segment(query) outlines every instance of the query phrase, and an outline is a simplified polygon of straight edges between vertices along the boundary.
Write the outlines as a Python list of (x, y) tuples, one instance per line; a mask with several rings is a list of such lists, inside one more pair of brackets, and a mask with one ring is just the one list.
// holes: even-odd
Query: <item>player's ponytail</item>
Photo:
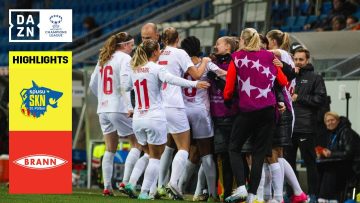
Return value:
[(247, 28), (243, 30), (240, 37), (241, 38), (245, 41), (244, 42), (245, 47), (243, 47), (241, 48), (247, 51), (259, 51), (260, 49), (260, 37), (258, 33), (255, 29), (251, 28)]
[(283, 35), (283, 41), (281, 45), (280, 46), (281, 49), (288, 51), (290, 48), (290, 38), (288, 33), (286, 32), (284, 32)]
[(129, 42), (134, 39), (133, 38), (133, 37), (127, 33), (125, 32), (121, 32), (114, 35), (107, 39), (104, 45), (100, 50), (99, 59), (99, 63), (100, 67), (104, 66), (107, 61), (111, 59), (111, 57), (116, 50), (116, 49)]
[(283, 32), (279, 30), (270, 30), (266, 35), (266, 37), (272, 39), (276, 41), (277, 46), (281, 49), (286, 50), (284, 51), (289, 51), (290, 43), (289, 33)]
[(133, 69), (135, 69), (147, 63), (153, 54), (153, 52), (159, 49), (159, 43), (154, 40), (146, 40), (138, 46), (133, 57), (132, 56), (131, 65)]

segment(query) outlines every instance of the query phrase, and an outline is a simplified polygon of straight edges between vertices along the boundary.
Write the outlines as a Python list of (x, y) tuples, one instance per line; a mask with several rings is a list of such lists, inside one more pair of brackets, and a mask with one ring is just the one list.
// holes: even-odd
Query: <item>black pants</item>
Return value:
[(318, 185), (318, 175), (316, 165), (315, 142), (315, 134), (309, 133), (298, 133), (294, 132), (292, 138), (292, 146), (290, 146), (286, 149), (285, 156), (286, 159), (290, 164), (295, 172), (297, 173), (296, 168), (296, 159), (297, 149), (300, 148), (301, 156), (304, 161), (307, 172), (308, 194), (313, 195), (317, 195)]
[[(224, 117), (222, 118), (213, 118), (214, 124), (214, 129), (215, 133), (214, 138), (214, 147), (217, 158), (221, 158), (222, 164), (223, 187), (224, 189), (224, 199), (231, 195), (232, 191), (233, 183), (233, 175), (231, 167), (228, 149), (229, 147), (229, 141), (231, 133), (233, 123), (235, 118), (233, 117)], [(216, 167), (217, 171), (217, 177), (219, 177), (219, 174), (218, 167)]]
[(351, 161), (337, 161), (333, 162), (317, 163), (319, 175), (319, 182), (320, 188), (318, 197), (320, 198), (333, 200), (334, 199), (340, 201), (341, 196), (341, 192), (343, 192), (346, 186), (346, 183), (349, 177), (351, 177), (352, 173), (351, 165)]
[[(224, 195), (224, 199), (231, 195), (233, 188), (233, 184), (234, 178), (233, 180), (233, 175), (231, 167), (230, 160), (228, 152), (225, 152), (221, 153), (215, 154), (218, 160), (220, 157), (222, 164), (222, 171), (223, 181)], [(218, 181), (219, 177), (218, 163), (217, 161), (215, 162), (217, 166), (216, 167), (217, 178), (216, 178)]]
[(275, 128), (275, 112), (273, 107), (269, 107), (264, 109), (256, 111), (250, 112), (240, 112), (237, 116), (234, 123), (231, 134), (229, 148), (229, 152), (232, 170), (233, 172), (238, 186), (245, 185), (244, 162), (242, 156), (241, 149), (243, 145), (250, 136), (254, 136), (254, 142), (252, 156), (252, 168), (250, 175), (249, 193), (256, 194), (257, 190), (261, 177), (262, 167), (266, 153), (271, 149), (272, 140)]

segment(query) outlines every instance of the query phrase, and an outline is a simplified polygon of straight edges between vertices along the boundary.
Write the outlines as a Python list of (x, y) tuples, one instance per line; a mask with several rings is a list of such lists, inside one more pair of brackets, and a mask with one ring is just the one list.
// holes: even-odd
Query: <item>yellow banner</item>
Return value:
[(9, 131), (71, 131), (72, 127), (72, 52), (66, 51), (49, 51), (43, 52), (31, 51), (9, 51), (9, 83), (10, 87), (9, 112), (9, 117), (10, 121), (9, 126)]

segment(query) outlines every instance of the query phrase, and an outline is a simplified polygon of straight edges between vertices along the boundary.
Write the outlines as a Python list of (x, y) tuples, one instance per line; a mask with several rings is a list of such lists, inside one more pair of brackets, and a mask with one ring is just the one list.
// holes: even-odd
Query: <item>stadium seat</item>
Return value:
[(7, 56), (6, 54), (0, 54), (0, 66), (5, 66), (6, 65), (8, 60), (6, 60)]
[(296, 27), (303, 27), (305, 25), (307, 18), (306, 16), (298, 16), (296, 21), (294, 25)]
[(359, 20), (360, 18), (360, 10), (359, 10), (354, 14), (352, 15), (356, 16)]
[(87, 158), (86, 160), (86, 152), (85, 150), (73, 149), (72, 152), (72, 159), (73, 163), (81, 163), (86, 162)]
[(303, 31), (303, 26), (295, 26), (291, 27), (291, 32), (298, 32)]
[(309, 15), (311, 16), (308, 16), (306, 23), (312, 23), (316, 21), (317, 21), (318, 17), (319, 16), (313, 15)]
[(43, 50), (47, 50), (45, 51), (51, 50), (52, 46), (51, 47), (52, 43), (44, 43)]
[[(281, 26), (280, 29), (281, 31), (286, 32), (291, 32), (291, 28), (288, 26)], [(279, 28), (274, 28), (277, 29)]]
[(296, 17), (294, 16), (289, 16), (291, 17), (287, 17), (286, 21), (286, 25), (284, 26), (292, 27), (295, 23), (296, 21)]
[(228, 30), (226, 29), (223, 29), (219, 30), (219, 34), (218, 32), (219, 37), (226, 36), (228, 34)]
[(196, 20), (200, 19), (201, 15), (201, 8), (199, 7), (192, 9), (190, 15), (190, 19), (192, 20)]
[(325, 14), (321, 15), (320, 15), (319, 19), (322, 20), (323, 20), (329, 16)]
[(150, 13), (150, 9), (148, 8), (146, 8), (142, 10), (141, 15), (146, 15)]
[(332, 3), (330, 0), (329, 2), (325, 2), (322, 4), (321, 13), (322, 14), (328, 14), (332, 8)]

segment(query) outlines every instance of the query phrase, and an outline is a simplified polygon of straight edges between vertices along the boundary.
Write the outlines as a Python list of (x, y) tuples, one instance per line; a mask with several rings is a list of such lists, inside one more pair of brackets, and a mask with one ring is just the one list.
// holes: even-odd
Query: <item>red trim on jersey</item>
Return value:
[(236, 78), (236, 70), (234, 62), (231, 59), (231, 61), (228, 68), (227, 73), (226, 80), (226, 84), (224, 90), (224, 100), (230, 100), (233, 94), (235, 88)]
[(167, 65), (168, 63), (168, 61), (159, 61), (158, 64), (161, 65)]
[(281, 67), (276, 66), (278, 74), (277, 72), (277, 74), (276, 79), (280, 86), (284, 87), (285, 86), (288, 84), (288, 80), (284, 73), (283, 72), (281, 68)]

